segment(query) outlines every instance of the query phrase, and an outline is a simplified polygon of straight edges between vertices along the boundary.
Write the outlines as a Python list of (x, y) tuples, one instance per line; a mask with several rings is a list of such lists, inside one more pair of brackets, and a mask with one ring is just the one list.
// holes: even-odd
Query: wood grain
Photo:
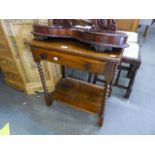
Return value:
[[(38, 69), (40, 73), (42, 82), (44, 88), (46, 105), (51, 105), (53, 100), (57, 100), (75, 107), (80, 109), (91, 113), (98, 114), (99, 118), (98, 121), (98, 125), (101, 126), (103, 125), (104, 117), (104, 107), (107, 99), (111, 91), (111, 85), (113, 80), (113, 76), (115, 71), (116, 64), (120, 62), (122, 53), (121, 49), (114, 50), (110, 52), (98, 53), (90, 48), (87, 44), (78, 43), (74, 40), (53, 39), (50, 41), (40, 41), (34, 40), (26, 41), (25, 44), (30, 46), (31, 51), (33, 55), (34, 61), (39, 64)], [(40, 61), (48, 61), (63, 65), (71, 67), (88, 71), (93, 73), (97, 73), (104, 74), (106, 78), (105, 79), (106, 81), (105, 88), (92, 84), (91, 84), (77, 80), (69, 79), (66, 76), (63, 68), (63, 77), (56, 87), (56, 90), (50, 95), (46, 88), (46, 83), (45, 85), (46, 80), (44, 77), (43, 72)]]
[(138, 27), (139, 21), (139, 19), (116, 19), (117, 26), (118, 30), (127, 31), (131, 31), (136, 32)]
[(33, 32), (32, 32), (36, 38), (37, 39), (41, 39), (41, 40), (48, 37), (53, 38), (70, 38), (75, 39), (84, 43), (86, 43), (92, 46), (93, 47), (105, 47), (120, 48), (124, 48), (128, 46), (126, 42), (127, 42), (127, 36), (125, 33), (119, 32), (109, 32), (105, 30), (106, 31), (92, 30), (90, 31), (86, 29), (87, 30), (82, 29), (66, 27), (61, 26), (48, 26), (44, 25), (34, 24), (33, 27)]
[[(28, 20), (24, 19), (26, 20), (1, 20), (0, 23), (0, 65), (2, 69), (2, 73), (3, 71), (6, 76), (5, 77), (5, 81), (11, 85), (11, 83), (13, 88), (19, 89), (24, 91), (28, 94), (33, 94), (37, 92), (41, 92), (43, 91), (36, 64), (33, 61), (32, 55), (30, 51), (29, 47), (25, 46), (24, 43), (25, 38), (30, 39), (32, 39), (32, 33), (31, 35), (33, 20)], [(47, 62), (43, 62), (42, 64), (46, 79), (47, 79), (47, 83), (50, 85), (49, 88), (50, 91), (53, 91), (55, 86), (54, 86), (57, 81), (61, 76), (59, 67), (53, 64)], [(12, 78), (8, 77), (8, 76), (13, 74), (16, 73), (16, 76), (21, 79), (17, 81), (17, 78)], [(5, 73), (7, 70), (7, 74), (5, 74)], [(10, 73), (9, 75), (8, 73), (9, 71)]]
[(101, 104), (103, 103), (104, 98), (104, 94), (105, 90), (104, 87), (99, 87), (101, 86), (96, 87), (95, 85), (91, 84), (89, 84), (83, 81), (77, 80), (70, 78), (67, 78), (63, 79), (57, 84), (56, 89), (52, 94), (51, 96), (53, 100), (57, 100), (75, 107), (88, 112), (95, 114), (99, 114), (101, 108)]
[(32, 49), (34, 47), (47, 50), (54, 51), (58, 53), (71, 54), (71, 55), (80, 56), (87, 58), (89, 58), (100, 61), (105, 61), (116, 62), (116, 63), (120, 61), (120, 58), (122, 53), (122, 49), (114, 49), (111, 51), (104, 51), (103, 53), (99, 53), (94, 50), (89, 47), (91, 46), (81, 43), (80, 43), (74, 40), (70, 39), (71, 40), (61, 39), (53, 39), (49, 41), (48, 41), (28, 40), (24, 43), (31, 46)]

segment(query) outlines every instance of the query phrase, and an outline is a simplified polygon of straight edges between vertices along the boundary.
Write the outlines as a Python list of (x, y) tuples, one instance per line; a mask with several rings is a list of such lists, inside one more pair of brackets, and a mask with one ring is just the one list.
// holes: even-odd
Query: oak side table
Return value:
[[(102, 53), (99, 53), (90, 48), (90, 46), (73, 40), (67, 39), (53, 39), (50, 41), (40, 41), (34, 40), (26, 41), (25, 44), (29, 45), (30, 48), (33, 55), (34, 61), (36, 62), (40, 75), (41, 80), (45, 95), (45, 101), (47, 106), (50, 106), (54, 100), (56, 100), (62, 103), (65, 103), (71, 106), (90, 113), (95, 114), (99, 116), (98, 123), (99, 127), (103, 125), (104, 113), (104, 107), (110, 91), (116, 66), (120, 62), (122, 51), (121, 49), (115, 49), (112, 51), (106, 51)], [(54, 92), (49, 92), (47, 88), (46, 81), (41, 64), (41, 60), (51, 62), (62, 65), (62, 77), (56, 85)], [(63, 66), (71, 67), (76, 69), (85, 70), (91, 73), (100, 74), (104, 74), (106, 81), (105, 87), (96, 85), (94, 84), (79, 80), (68, 77), (65, 74), (65, 67)]]

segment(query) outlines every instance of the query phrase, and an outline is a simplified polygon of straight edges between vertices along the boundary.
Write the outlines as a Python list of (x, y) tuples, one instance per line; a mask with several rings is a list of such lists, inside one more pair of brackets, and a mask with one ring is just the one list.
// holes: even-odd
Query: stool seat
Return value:
[(128, 59), (140, 59), (139, 49), (139, 45), (136, 43), (131, 42), (127, 44), (129, 44), (129, 47), (128, 47), (124, 49), (122, 57)]
[[(137, 71), (140, 66), (141, 62), (140, 53), (140, 48), (138, 42), (138, 33), (134, 32), (122, 31), (118, 31), (121, 32), (126, 33), (128, 35), (128, 39), (127, 42), (129, 46), (123, 50), (122, 58), (120, 64), (118, 64), (117, 69), (118, 71), (116, 75), (116, 79), (114, 84), (113, 85), (121, 88), (126, 89), (125, 97), (128, 99), (131, 93), (135, 78)], [(129, 79), (128, 87), (121, 84), (119, 84), (119, 80), (121, 73), (122, 70), (127, 71), (127, 76), (125, 77)], [(105, 83), (106, 82), (102, 79), (98, 78), (98, 76), (96, 73), (94, 76), (93, 83), (96, 83), (97, 81)], [(91, 82), (91, 76), (92, 76), (89, 72), (88, 81), (89, 82)], [(111, 93), (112, 92), (110, 92), (109, 97)]]
[(128, 36), (127, 42), (130, 43), (128, 42), (132, 42), (137, 43), (138, 41), (138, 33), (134, 32), (124, 31), (119, 31), (117, 32), (122, 32), (127, 34)]

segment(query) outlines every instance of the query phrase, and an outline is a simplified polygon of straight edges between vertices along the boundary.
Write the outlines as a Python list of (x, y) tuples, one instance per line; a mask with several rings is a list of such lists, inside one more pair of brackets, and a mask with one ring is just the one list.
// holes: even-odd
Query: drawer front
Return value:
[(0, 51), (4, 51), (8, 50), (8, 46), (7, 42), (4, 37), (0, 37)]
[(45, 60), (59, 64), (60, 64), (75, 68), (88, 71), (94, 73), (104, 74), (104, 70), (106, 63), (107, 62), (103, 62), (91, 59), (69, 54), (65, 54), (61, 52), (51, 51), (46, 50), (42, 49), (42, 50), (35, 48), (30, 49), (32, 50), (35, 61)]
[(3, 68), (5, 68), (9, 70), (16, 71), (17, 71), (17, 69), (16, 65), (13, 60), (12, 58), (3, 56), (4, 55), (0, 55), (0, 66)]
[(0, 35), (3, 35), (3, 32), (0, 26)]
[(0, 23), (0, 35), (3, 35), (3, 31)]
[(3, 73), (6, 80), (19, 83), (22, 83), (23, 81), (21, 77), (18, 73), (14, 73), (10, 71), (3, 69)]

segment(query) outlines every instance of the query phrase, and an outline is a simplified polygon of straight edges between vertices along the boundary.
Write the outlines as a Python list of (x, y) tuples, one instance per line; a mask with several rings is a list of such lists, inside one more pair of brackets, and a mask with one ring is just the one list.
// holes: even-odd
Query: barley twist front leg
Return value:
[(98, 125), (101, 127), (102, 127), (104, 120), (104, 111), (105, 105), (109, 96), (110, 90), (110, 86), (111, 88), (110, 84), (106, 83), (106, 91), (105, 96), (103, 102), (101, 106), (101, 109), (99, 115)]
[(44, 91), (45, 97), (44, 95), (45, 101), (47, 106), (50, 106), (52, 104), (52, 100), (49, 93), (46, 82), (42, 67), (40, 62), (36, 62), (39, 73), (41, 80)]

